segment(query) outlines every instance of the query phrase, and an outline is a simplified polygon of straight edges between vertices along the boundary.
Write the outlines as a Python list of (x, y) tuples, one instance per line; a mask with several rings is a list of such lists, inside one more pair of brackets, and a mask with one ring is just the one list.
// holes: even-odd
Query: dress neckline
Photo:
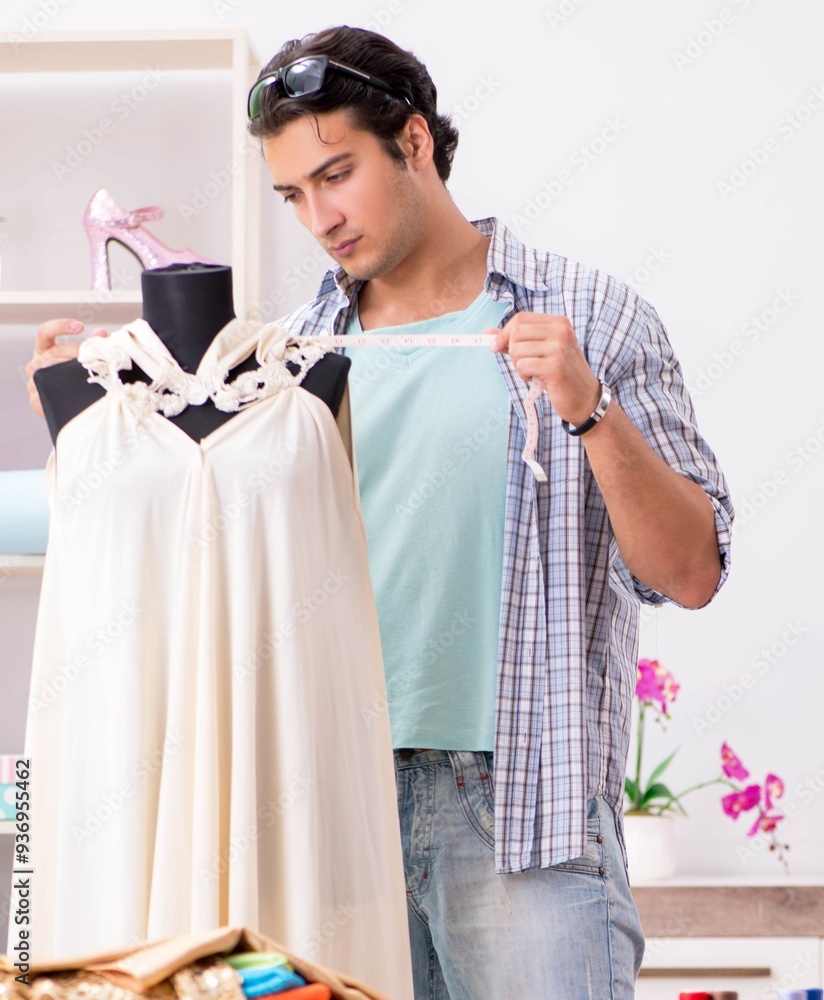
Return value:
[[(232, 412), (287, 387), (299, 385), (306, 373), (329, 349), (317, 343), (301, 346), (293, 342), (287, 332), (276, 325), (235, 319), (225, 325), (211, 342), (194, 373), (185, 372), (158, 335), (144, 319), (136, 319), (105, 338), (91, 337), (82, 342), (78, 358), (90, 374), (89, 381), (100, 384), (106, 391), (124, 394), (140, 407), (155, 410), (168, 417), (177, 415), (190, 405), (202, 405), (210, 398), (218, 410)], [(152, 381), (148, 384), (143, 382), (123, 383), (119, 373), (132, 368), (135, 363)], [(258, 368), (240, 373), (230, 382), (229, 373), (255, 352)], [(286, 363), (297, 367), (294, 374)]]

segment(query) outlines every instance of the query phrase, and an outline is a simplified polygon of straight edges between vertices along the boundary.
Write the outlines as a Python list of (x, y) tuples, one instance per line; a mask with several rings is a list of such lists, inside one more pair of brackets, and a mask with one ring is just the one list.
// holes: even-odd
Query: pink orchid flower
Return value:
[(778, 822), (786, 818), (782, 815), (774, 814), (770, 814), (761, 812), (756, 821), (748, 832), (748, 836), (753, 837), (760, 831), (767, 833), (773, 832), (776, 829)]
[(743, 791), (730, 793), (722, 798), (721, 802), (724, 813), (735, 820), (742, 811), (747, 811), (758, 805), (761, 795), (761, 789), (760, 785), (754, 784), (746, 787)]
[(765, 780), (764, 796), (766, 809), (771, 810), (773, 806), (773, 799), (781, 798), (784, 794), (785, 786), (781, 778), (773, 774), (768, 774)]
[(675, 700), (680, 687), (671, 674), (656, 660), (641, 659), (637, 665), (637, 679), (635, 693), (640, 701), (650, 704), (654, 701), (659, 703), (661, 712), (666, 716), (668, 715), (668, 705)]
[(747, 778), (750, 772), (744, 767), (741, 761), (726, 742), (722, 746), (721, 750), (722, 768), (726, 777), (738, 780), (743, 780)]

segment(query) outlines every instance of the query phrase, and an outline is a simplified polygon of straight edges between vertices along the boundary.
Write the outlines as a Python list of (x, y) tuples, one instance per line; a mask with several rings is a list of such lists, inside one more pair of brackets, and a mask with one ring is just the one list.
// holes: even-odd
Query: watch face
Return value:
[(605, 413), (611, 400), (611, 388), (604, 383), (601, 383), (602, 387), (602, 395), (595, 413), (599, 419), (604, 416)]

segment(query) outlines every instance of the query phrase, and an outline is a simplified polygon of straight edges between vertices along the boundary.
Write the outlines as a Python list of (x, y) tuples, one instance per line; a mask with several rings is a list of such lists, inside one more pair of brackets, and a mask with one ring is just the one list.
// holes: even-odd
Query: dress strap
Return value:
[[(119, 392), (141, 409), (155, 410), (168, 417), (176, 415), (190, 405), (201, 405), (210, 398), (219, 411), (233, 412), (286, 388), (299, 385), (308, 371), (330, 348), (316, 344), (299, 345), (291, 342), (286, 331), (274, 325), (234, 319), (219, 332), (206, 351), (195, 373), (185, 372), (146, 321), (138, 319), (105, 337), (91, 337), (81, 343), (78, 359), (89, 372), (89, 382), (99, 384), (108, 392)], [(131, 369), (135, 363), (153, 380), (148, 384), (143, 382), (123, 383), (119, 372)], [(229, 382), (229, 372), (254, 352), (259, 368), (240, 374)]]

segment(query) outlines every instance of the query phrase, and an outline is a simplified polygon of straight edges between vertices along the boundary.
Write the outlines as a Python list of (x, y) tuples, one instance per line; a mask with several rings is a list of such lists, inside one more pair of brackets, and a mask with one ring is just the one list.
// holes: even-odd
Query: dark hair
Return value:
[(249, 124), (250, 135), (259, 138), (278, 135), (291, 122), (304, 115), (316, 115), (344, 108), (349, 111), (353, 125), (376, 136), (388, 154), (401, 162), (406, 160), (396, 138), (410, 116), (417, 112), (426, 119), (434, 142), (434, 164), (443, 183), (448, 179), (459, 135), (449, 116), (437, 114), (437, 90), (425, 66), (410, 52), (402, 49), (384, 36), (365, 29), (339, 26), (287, 42), (261, 72), (260, 77), (307, 55), (326, 55), (342, 63), (372, 74), (409, 99), (411, 105), (375, 87), (330, 70), (321, 91), (297, 98), (286, 97), (279, 85), (266, 87), (262, 93), (260, 115)]

